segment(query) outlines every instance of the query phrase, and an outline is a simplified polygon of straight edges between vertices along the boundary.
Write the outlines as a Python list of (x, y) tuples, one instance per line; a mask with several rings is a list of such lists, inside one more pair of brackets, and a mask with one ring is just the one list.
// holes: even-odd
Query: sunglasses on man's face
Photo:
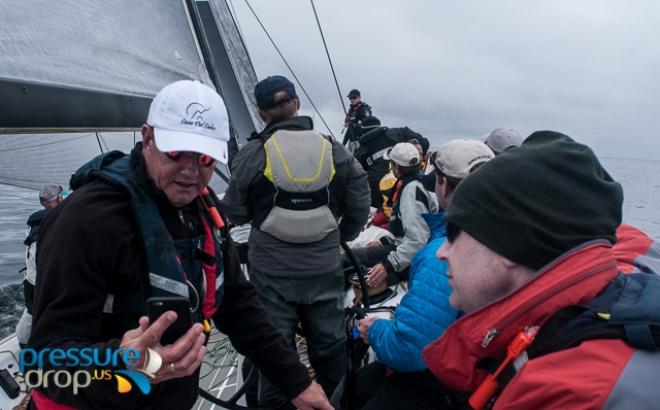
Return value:
[(349, 96), (349, 100), (355, 100), (359, 97), (355, 96), (351, 96), (350, 98)]
[(189, 151), (172, 151), (164, 153), (170, 159), (180, 164), (184, 164), (191, 160), (195, 156), (199, 165), (206, 168), (215, 166), (216, 161), (214, 158), (208, 155)]

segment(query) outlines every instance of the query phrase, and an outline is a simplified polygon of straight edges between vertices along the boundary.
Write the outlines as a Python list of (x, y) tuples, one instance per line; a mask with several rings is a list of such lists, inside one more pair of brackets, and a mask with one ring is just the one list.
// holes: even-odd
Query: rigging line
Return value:
[(229, 4), (230, 14), (235, 25), (236, 25), (239, 36), (244, 43), (244, 38), (243, 34), (242, 29), (236, 17), (236, 12), (234, 7), (233, 0), (229, 0)]
[(335, 71), (324, 36), (319, 19), (313, 0), (310, 1), (323, 43), (332, 73), (337, 90), (342, 107), (345, 115), (347, 114), (347, 109), (344, 102), (338, 81)]
[(244, 0), (246, 4), (261, 27), (269, 39), (271, 43), (283, 61), (308, 100), (314, 109), (321, 119), (324, 125), (333, 138), (336, 139), (330, 128), (323, 117), (311, 98), (303, 86), (290, 65), (274, 41), (250, 4), (248, 0)]
[(101, 153), (102, 154), (104, 154), (103, 148), (102, 148), (100, 140), (100, 136), (98, 132), (95, 133), (96, 137)]

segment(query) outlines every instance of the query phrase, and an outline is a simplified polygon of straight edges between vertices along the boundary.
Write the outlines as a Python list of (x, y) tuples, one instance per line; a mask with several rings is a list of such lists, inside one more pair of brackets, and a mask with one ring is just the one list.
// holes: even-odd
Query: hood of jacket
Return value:
[(428, 242), (446, 236), (445, 220), (444, 211), (440, 211), (436, 213), (425, 213), (421, 215), (429, 227), (430, 231), (430, 236)]
[(31, 227), (33, 227), (41, 224), (46, 217), (53, 211), (53, 208), (44, 208), (31, 214), (27, 221), (27, 225)]
[(260, 133), (254, 133), (247, 139), (250, 141), (258, 138), (267, 139), (275, 132), (282, 129), (289, 130), (312, 130), (314, 127), (313, 120), (307, 116), (297, 116), (289, 118), (270, 122)]
[(363, 134), (360, 138), (359, 140), (360, 144), (367, 144), (374, 140), (378, 138), (384, 137), (387, 129), (387, 127), (383, 126), (371, 129)]

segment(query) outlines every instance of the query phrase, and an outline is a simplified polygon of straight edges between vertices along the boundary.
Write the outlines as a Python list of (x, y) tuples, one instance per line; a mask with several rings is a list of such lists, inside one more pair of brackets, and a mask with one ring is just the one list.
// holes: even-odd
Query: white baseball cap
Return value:
[(434, 164), (436, 168), (444, 174), (448, 176), (460, 179), (466, 178), (475, 165), (486, 162), (494, 157), (494, 153), (484, 142), (475, 140), (463, 139), (456, 139), (448, 142), (441, 147), (437, 152)]
[(407, 167), (418, 165), (421, 163), (419, 151), (413, 144), (406, 142), (396, 144), (389, 152), (387, 152), (384, 156), (385, 159), (390, 160), (400, 166)]
[(224, 102), (215, 90), (197, 81), (181, 80), (165, 86), (155, 97), (151, 103), (147, 121), (148, 125), (154, 128), (155, 142), (158, 149), (163, 152), (178, 151), (192, 151), (208, 155), (223, 163), (228, 163), (228, 142), (230, 137), (227, 112)]

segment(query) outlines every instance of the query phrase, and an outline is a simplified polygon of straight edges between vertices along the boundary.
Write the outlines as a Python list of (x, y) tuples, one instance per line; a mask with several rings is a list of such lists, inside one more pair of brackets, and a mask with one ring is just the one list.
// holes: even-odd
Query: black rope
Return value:
[(334, 68), (329, 52), (324, 36), (313, 0), (310, 1), (314, 14), (319, 30), (323, 43), (325, 50), (329, 63), (340, 100), (344, 113), (347, 114), (347, 109), (344, 102), (336, 74)]
[(265, 33), (273, 46), (285, 64), (292, 75), (305, 96), (308, 99), (314, 110), (319, 116), (324, 125), (332, 137), (336, 140), (336, 138), (320, 112), (298, 78), (290, 65), (274, 41), (250, 4), (248, 0), (244, 0), (246, 4)]
[(100, 136), (98, 132), (95, 133), (96, 137), (101, 153), (101, 154), (105, 154), (104, 153), (100, 140)]
[(360, 264), (351, 248), (350, 248), (346, 242), (341, 242), (340, 245), (344, 250), (349, 260), (355, 268), (362, 293), (362, 304), (365, 310), (370, 308), (370, 304), (368, 292), (368, 286), (366, 282), (366, 276), (361, 264)]
[(214, 169), (215, 174), (217, 174), (225, 183), (229, 184), (230, 179), (231, 178), (227, 175), (221, 170), (216, 166)]

